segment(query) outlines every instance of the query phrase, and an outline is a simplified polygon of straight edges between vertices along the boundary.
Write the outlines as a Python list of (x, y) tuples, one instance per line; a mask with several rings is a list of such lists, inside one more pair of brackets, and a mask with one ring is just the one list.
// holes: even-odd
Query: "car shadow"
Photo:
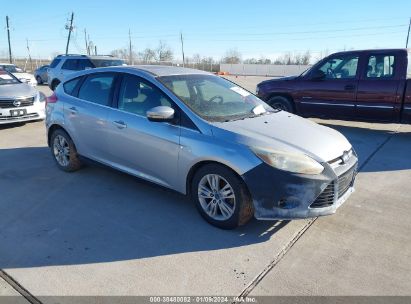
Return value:
[[(411, 169), (411, 132), (395, 132), (394, 130), (401, 125), (395, 125), (391, 128), (387, 127), (379, 128), (373, 124), (373, 128), (368, 128), (372, 125), (364, 124), (358, 127), (335, 124), (327, 121), (321, 121), (320, 124), (334, 129), (342, 133), (351, 143), (358, 155), (359, 159), (359, 166), (362, 172), (377, 172), (390, 171), (407, 170)], [(376, 163), (367, 161), (377, 152), (383, 155), (379, 156), (386, 160)]]
[(0, 269), (110, 262), (153, 257), (190, 252), (217, 250), (250, 245), (267, 241), (275, 234), (287, 225), (288, 221), (259, 221), (253, 220), (247, 225), (231, 231), (224, 231), (210, 225), (201, 218), (194, 206), (185, 196), (105, 167), (95, 166), (87, 166), (76, 173), (66, 173), (59, 170), (46, 147), (30, 147), (15, 149), (0, 149), (0, 213), (2, 217), (0, 224)]

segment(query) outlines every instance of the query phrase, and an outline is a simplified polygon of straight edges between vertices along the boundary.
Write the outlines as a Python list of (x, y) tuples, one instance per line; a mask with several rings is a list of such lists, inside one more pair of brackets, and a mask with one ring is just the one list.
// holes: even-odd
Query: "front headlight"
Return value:
[(294, 153), (290, 153), (282, 151), (278, 151), (267, 149), (252, 147), (250, 147), (253, 152), (263, 161), (269, 165), (275, 168), (286, 171), (295, 173), (304, 174), (308, 174), (313, 175), (322, 173), (324, 169), (322, 165), (307, 155)]

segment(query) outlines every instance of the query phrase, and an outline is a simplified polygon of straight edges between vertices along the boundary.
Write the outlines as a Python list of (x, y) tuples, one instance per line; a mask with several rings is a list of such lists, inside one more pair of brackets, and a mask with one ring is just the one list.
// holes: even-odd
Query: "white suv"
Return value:
[(124, 60), (108, 55), (81, 55), (69, 54), (67, 55), (58, 55), (52, 62), (48, 70), (48, 84), (50, 88), (54, 91), (58, 84), (65, 80), (68, 75), (78, 71), (100, 67), (117, 66), (125, 65)]

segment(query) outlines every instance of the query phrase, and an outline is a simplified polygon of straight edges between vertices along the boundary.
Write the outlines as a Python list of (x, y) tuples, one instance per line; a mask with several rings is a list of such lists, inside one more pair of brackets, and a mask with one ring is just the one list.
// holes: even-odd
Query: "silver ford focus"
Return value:
[(53, 95), (47, 99), (46, 122), (49, 146), (58, 167), (69, 172), (80, 169), (84, 160), (92, 160), (190, 196), (201, 214), (210, 223), (223, 229), (231, 229), (246, 223), (253, 217), (264, 220), (305, 218), (333, 214), (347, 199), (353, 191), (358, 161), (355, 151), (345, 137), (336, 131), (289, 113), (271, 108), (251, 93), (227, 80), (206, 72), (184, 68), (160, 66), (138, 66), (101, 68), (83, 71), (73, 75), (58, 87)]

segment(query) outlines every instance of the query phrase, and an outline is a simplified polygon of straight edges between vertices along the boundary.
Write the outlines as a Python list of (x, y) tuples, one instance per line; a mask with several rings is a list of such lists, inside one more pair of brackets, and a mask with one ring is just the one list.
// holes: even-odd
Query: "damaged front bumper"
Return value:
[(286, 219), (301, 219), (329, 215), (335, 213), (338, 208), (343, 204), (354, 191), (354, 183), (357, 172), (358, 159), (353, 151), (349, 160), (337, 159), (329, 163), (323, 163), (324, 171), (318, 175), (310, 175), (296, 174), (279, 170), (272, 167), (264, 163), (247, 172), (242, 176), (249, 189), (253, 200), (256, 218), (261, 220)]

